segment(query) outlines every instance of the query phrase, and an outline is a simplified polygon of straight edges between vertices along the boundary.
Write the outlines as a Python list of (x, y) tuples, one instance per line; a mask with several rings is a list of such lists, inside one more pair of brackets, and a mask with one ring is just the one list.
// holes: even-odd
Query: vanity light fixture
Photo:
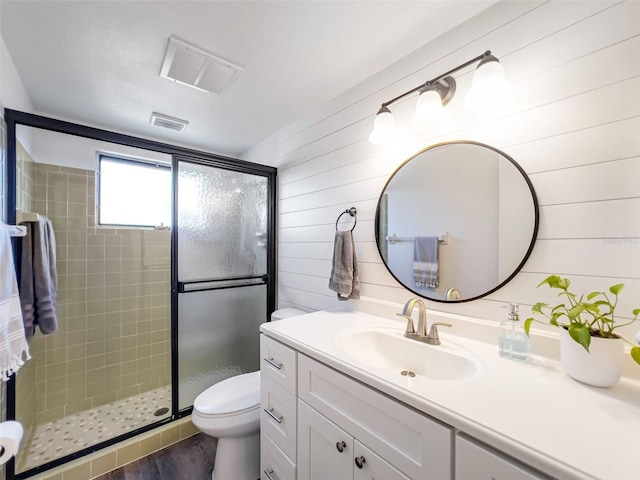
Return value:
[(510, 84), (506, 80), (503, 67), (495, 56), (489, 54), (481, 60), (476, 71), (473, 76), (471, 88), (465, 99), (465, 106), (472, 108), (483, 109), (502, 106), (511, 102), (513, 95), (513, 91)]
[(464, 105), (470, 108), (485, 108), (506, 103), (512, 99), (512, 90), (505, 78), (503, 69), (498, 60), (489, 50), (482, 54), (382, 104), (374, 120), (374, 126), (369, 138), (370, 143), (381, 144), (389, 143), (395, 139), (398, 133), (394, 117), (388, 107), (397, 101), (414, 93), (419, 92), (415, 113), (412, 122), (412, 127), (421, 128), (425, 124), (438, 119), (444, 112), (444, 108), (452, 99), (456, 91), (456, 82), (451, 74), (477, 62), (479, 63), (472, 80), (472, 85)]

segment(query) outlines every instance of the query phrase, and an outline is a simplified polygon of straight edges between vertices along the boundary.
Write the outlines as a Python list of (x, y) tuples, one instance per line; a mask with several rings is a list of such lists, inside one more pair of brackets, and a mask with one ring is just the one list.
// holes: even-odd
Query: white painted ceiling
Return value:
[[(491, 5), (496, 0), (446, 1), (187, 1), (60, 1), (0, 0), (0, 32), (36, 110), (43, 114), (103, 128), (236, 157), (253, 145), (272, 135), (282, 128)], [(246, 68), (222, 95), (208, 94), (161, 78), (159, 74), (168, 38), (172, 35)], [(183, 133), (152, 127), (149, 121), (153, 111), (188, 120), (190, 124)]]

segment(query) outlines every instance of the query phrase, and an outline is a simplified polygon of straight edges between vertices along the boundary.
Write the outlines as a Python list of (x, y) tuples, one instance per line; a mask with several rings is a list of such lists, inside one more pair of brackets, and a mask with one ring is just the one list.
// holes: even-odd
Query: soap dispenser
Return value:
[(499, 352), (500, 356), (524, 362), (528, 361), (530, 349), (530, 341), (528, 336), (524, 330), (523, 326), (519, 319), (519, 305), (510, 302), (509, 307), (505, 306), (502, 308), (509, 308), (508, 318), (499, 325)]

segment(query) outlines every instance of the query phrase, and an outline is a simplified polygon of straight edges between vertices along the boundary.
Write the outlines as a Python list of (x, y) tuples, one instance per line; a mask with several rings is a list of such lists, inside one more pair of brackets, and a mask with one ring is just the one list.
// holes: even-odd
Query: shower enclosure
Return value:
[[(59, 280), (58, 299), (58, 331), (45, 336), (38, 332), (30, 341), (32, 360), (26, 362), (7, 388), (7, 416), (23, 423), (25, 435), (20, 453), (9, 466), (7, 478), (25, 478), (189, 414), (195, 397), (206, 388), (230, 376), (258, 369), (259, 326), (274, 308), (274, 251), (275, 169), (13, 111), (7, 110), (8, 142), (9, 216), (24, 213), (48, 216), (54, 227)], [(101, 225), (96, 210), (96, 158), (101, 152), (171, 168), (172, 229), (116, 225)]]

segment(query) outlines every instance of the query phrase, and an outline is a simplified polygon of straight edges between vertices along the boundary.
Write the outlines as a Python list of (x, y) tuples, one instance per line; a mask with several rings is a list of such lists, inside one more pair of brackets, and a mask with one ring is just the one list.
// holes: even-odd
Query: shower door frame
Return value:
[[(174, 154), (172, 160), (173, 183), (172, 196), (173, 224), (171, 234), (172, 239), (171, 244), (171, 304), (172, 384), (172, 400), (173, 416), (180, 418), (190, 415), (193, 409), (193, 405), (180, 410), (179, 405), (179, 340), (178, 333), (179, 327), (178, 301), (180, 293), (185, 293), (178, 274), (179, 248), (179, 234), (177, 226), (178, 213), (178, 186), (179, 182), (178, 167), (180, 162), (189, 163), (228, 170), (241, 173), (267, 177), (268, 182), (267, 229), (267, 274), (252, 278), (263, 278), (267, 288), (267, 317), (264, 321), (270, 321), (270, 315), (275, 310), (276, 286), (275, 278), (276, 264), (275, 248), (276, 190), (276, 175), (265, 172), (258, 172), (254, 169), (241, 164), (235, 165), (215, 159), (196, 157), (192, 155)], [(237, 288), (248, 285), (232, 285), (224, 288)], [(234, 280), (248, 280), (245, 278), (238, 278)]]
[[(268, 181), (268, 193), (266, 303), (267, 321), (275, 309), (276, 289), (276, 186), (277, 168), (214, 154), (69, 122), (48, 117), (5, 108), (4, 113), (7, 136), (6, 188), (7, 220), (8, 224), (16, 224), (16, 196), (17, 192), (16, 177), (16, 127), (20, 125), (35, 128), (172, 155), (172, 173), (173, 177), (172, 200), (171, 265), (171, 332), (172, 416), (110, 439), (20, 473), (15, 473), (15, 457), (6, 464), (7, 480), (19, 480), (28, 478), (159, 427), (173, 422), (191, 414), (192, 406), (181, 411), (178, 407), (178, 347), (177, 330), (179, 326), (177, 298), (178, 294), (177, 271), (177, 222), (176, 211), (177, 207), (175, 182), (177, 182), (177, 164), (180, 159), (192, 162), (266, 177)], [(15, 420), (16, 399), (15, 378), (12, 376), (6, 386), (6, 420)], [(17, 239), (13, 239), (14, 260), (17, 261)]]

